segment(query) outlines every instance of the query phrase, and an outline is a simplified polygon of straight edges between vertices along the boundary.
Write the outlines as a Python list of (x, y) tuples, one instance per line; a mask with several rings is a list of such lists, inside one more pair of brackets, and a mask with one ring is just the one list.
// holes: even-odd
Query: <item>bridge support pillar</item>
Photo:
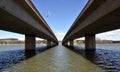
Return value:
[(70, 46), (73, 46), (73, 40), (68, 41), (70, 42)]
[(96, 48), (95, 35), (96, 34), (88, 34), (90, 35), (85, 35), (85, 49), (88, 50), (93, 50), (93, 52)]
[(35, 53), (35, 46), (36, 42), (35, 39), (35, 35), (31, 34), (26, 34), (25, 37), (25, 51), (28, 51), (26, 52), (30, 51), (34, 51)]
[(47, 46), (51, 46), (51, 40), (47, 40)]
[(68, 44), (68, 42), (66, 42), (63, 44), (67, 46)]
[(66, 45), (64, 46), (68, 45), (66, 41), (65, 43), (62, 43), (62, 45)]
[(54, 43), (53, 41), (53, 46), (57, 46), (58, 44), (59, 43)]

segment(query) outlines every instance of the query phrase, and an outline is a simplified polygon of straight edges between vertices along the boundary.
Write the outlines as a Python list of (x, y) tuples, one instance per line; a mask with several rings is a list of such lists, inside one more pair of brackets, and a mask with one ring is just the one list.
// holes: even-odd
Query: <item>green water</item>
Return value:
[(56, 46), (56, 47), (49, 49), (30, 58), (19, 63), (11, 67), (6, 70), (8, 72), (103, 72), (101, 68), (91, 62), (83, 57), (79, 55), (78, 55), (72, 51), (62, 46)]

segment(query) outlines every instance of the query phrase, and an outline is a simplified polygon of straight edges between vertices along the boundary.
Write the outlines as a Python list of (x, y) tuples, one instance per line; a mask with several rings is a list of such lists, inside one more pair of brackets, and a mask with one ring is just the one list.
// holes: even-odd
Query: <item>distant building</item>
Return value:
[(120, 43), (120, 41), (113, 41), (113, 43)]
[(62, 41), (59, 41), (59, 45), (63, 44), (62, 43)]
[[(0, 39), (0, 44), (25, 44), (25, 41), (22, 41), (15, 38), (6, 38), (4, 39)], [(36, 44), (46, 44), (46, 40), (38, 40), (37, 39)]]
[(112, 44), (114, 42), (111, 40), (96, 40), (96, 43), (99, 44)]
[(5, 39), (0, 39), (0, 44), (24, 44), (24, 41), (21, 41), (15, 38), (7, 38)]
[(85, 42), (85, 40), (75, 40), (74, 43), (77, 44), (84, 44)]
[[(120, 43), (120, 41), (107, 40), (103, 40), (97, 39), (96, 42), (96, 44), (109, 44), (116, 43)], [(84, 44), (85, 42), (85, 40), (75, 40), (75, 42), (74, 40), (75, 44)]]

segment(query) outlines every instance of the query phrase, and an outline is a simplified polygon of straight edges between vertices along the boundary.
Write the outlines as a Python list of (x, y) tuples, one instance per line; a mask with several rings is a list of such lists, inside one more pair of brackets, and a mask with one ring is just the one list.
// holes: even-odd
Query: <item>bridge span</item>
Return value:
[(68, 42), (70, 42), (70, 45), (73, 45), (73, 40), (81, 37), (85, 37), (85, 46), (86, 50), (95, 50), (96, 45), (95, 44), (95, 34), (96, 34), (112, 30), (119, 29), (120, 27), (120, 0), (89, 0), (88, 2), (82, 11), (74, 22), (73, 24), (65, 36), (62, 43), (63, 45), (67, 45)]
[(3, 30), (17, 33), (24, 34), (25, 36), (25, 49), (28, 50), (35, 50), (35, 37), (37, 37), (45, 39), (48, 41), (48, 46), (51, 46), (51, 44), (53, 45), (57, 45), (58, 43), (58, 41), (52, 30), (50, 28), (46, 22), (38, 11), (30, 0), (0, 0), (0, 29)]

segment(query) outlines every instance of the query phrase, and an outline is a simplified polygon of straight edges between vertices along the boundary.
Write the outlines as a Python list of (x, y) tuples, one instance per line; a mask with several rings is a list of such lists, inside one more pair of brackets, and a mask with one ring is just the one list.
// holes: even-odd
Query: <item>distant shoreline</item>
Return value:
[[(1, 45), (26, 45), (24, 44), (0, 44)], [(38, 45), (47, 45), (45, 44), (35, 44)]]
[(1, 45), (26, 45), (24, 44), (0, 44)]

